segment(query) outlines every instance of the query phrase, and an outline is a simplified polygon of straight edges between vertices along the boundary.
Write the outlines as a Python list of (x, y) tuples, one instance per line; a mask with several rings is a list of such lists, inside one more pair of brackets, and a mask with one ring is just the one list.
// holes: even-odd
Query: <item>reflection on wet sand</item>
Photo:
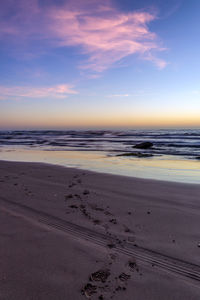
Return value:
[(121, 157), (113, 155), (108, 156), (104, 153), (95, 151), (96, 152), (70, 151), (54, 151), (28, 150), (17, 148), (13, 150), (4, 148), (0, 153), (0, 159), (3, 160), (20, 161), (41, 162), (55, 164), (70, 167), (85, 169), (99, 172), (123, 175), (127, 176), (143, 178), (148, 178), (160, 180), (174, 181), (178, 182), (199, 183), (200, 179), (200, 162), (181, 158), (173, 156), (162, 156), (142, 158), (132, 157)]

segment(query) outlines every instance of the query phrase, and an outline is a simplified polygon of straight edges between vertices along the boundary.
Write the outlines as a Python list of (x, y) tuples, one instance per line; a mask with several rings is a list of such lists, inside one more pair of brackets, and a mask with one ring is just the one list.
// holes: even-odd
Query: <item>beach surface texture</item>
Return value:
[(106, 174), (39, 163), (28, 163), (0, 161), (0, 216), (1, 220), (0, 233), (0, 299), (17, 300), (65, 300), (93, 299), (140, 300), (200, 300), (200, 184), (188, 184), (142, 179)]

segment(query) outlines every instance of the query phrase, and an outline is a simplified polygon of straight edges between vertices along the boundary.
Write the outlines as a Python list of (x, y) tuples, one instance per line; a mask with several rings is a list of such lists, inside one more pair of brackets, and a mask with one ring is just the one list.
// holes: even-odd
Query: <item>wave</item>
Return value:
[(18, 146), (31, 148), (35, 147), (39, 149), (54, 151), (55, 150), (60, 150), (69, 151), (78, 149), (82, 151), (101, 151), (109, 153), (122, 152), (133, 152), (138, 150), (133, 148), (136, 144), (148, 141), (152, 143), (153, 147), (142, 152), (154, 155), (176, 155), (194, 158), (195, 157), (200, 156), (200, 129), (191, 129), (169, 130), (165, 129), (163, 130), (84, 130), (51, 130), (9, 131), (0, 131), (0, 147), (13, 147)]

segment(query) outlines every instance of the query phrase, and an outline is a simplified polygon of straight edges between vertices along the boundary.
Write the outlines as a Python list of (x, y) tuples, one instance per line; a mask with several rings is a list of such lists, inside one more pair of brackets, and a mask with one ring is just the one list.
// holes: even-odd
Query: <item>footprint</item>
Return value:
[(106, 270), (99, 270), (91, 274), (90, 279), (93, 281), (99, 281), (103, 283), (105, 283), (110, 275), (110, 270), (108, 269), (104, 269)]
[(70, 199), (74, 198), (73, 197), (73, 195), (71, 194), (67, 194), (69, 195), (65, 195), (65, 200)]
[(110, 223), (117, 224), (117, 220), (116, 219), (113, 219), (109, 220)]
[(127, 282), (131, 277), (132, 276), (125, 273), (121, 273), (119, 276), (120, 281), (125, 282)]
[(111, 249), (116, 247), (116, 245), (112, 243), (110, 243), (106, 245)]
[(97, 293), (97, 288), (96, 286), (89, 283), (87, 283), (82, 290), (82, 294), (86, 296), (88, 298), (90, 298), (93, 294)]
[(132, 260), (133, 261), (129, 261), (128, 264), (129, 267), (131, 271), (137, 270), (135, 271), (139, 272), (139, 269), (137, 264), (136, 261)]
[(84, 190), (83, 193), (83, 195), (88, 195), (90, 193), (89, 190)]
[(76, 205), (70, 205), (69, 207), (74, 209), (78, 209), (78, 206)]
[(100, 225), (102, 222), (99, 220), (98, 219), (94, 219), (93, 221), (94, 225)]
[(124, 225), (124, 232), (126, 233), (130, 233), (131, 231), (128, 227)]

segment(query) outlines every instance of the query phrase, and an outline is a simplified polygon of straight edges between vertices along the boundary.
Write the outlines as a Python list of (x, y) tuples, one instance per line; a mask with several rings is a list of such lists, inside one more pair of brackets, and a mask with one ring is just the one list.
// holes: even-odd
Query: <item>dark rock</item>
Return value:
[(143, 142), (138, 144), (137, 143), (134, 147), (133, 145), (133, 148), (144, 149), (148, 149), (152, 147), (153, 145), (153, 143), (149, 142)]
[(148, 157), (152, 157), (153, 155), (148, 153), (134, 152), (128, 152), (130, 153), (125, 153), (119, 154), (116, 156), (121, 156), (136, 157), (142, 158), (145, 157), (143, 158)]

